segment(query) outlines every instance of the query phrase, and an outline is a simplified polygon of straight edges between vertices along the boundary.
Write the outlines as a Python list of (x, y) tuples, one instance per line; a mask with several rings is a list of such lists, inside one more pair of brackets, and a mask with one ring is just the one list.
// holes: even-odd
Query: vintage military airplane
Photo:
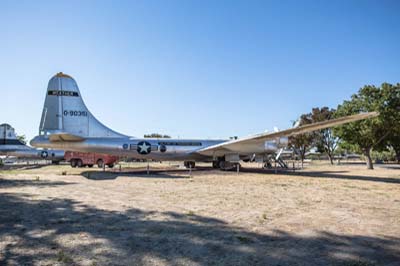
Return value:
[(266, 161), (271, 154), (278, 156), (288, 144), (288, 136), (309, 132), (376, 116), (378, 113), (364, 113), (321, 122), (270, 133), (262, 133), (232, 140), (205, 140), (183, 139), (152, 139), (131, 137), (114, 131), (102, 124), (93, 116), (84, 103), (77, 84), (73, 78), (60, 72), (50, 79), (48, 86), (38, 134), (31, 142), (32, 147), (53, 148), (74, 151), (103, 153), (140, 159), (167, 160), (180, 160), (185, 161), (185, 167), (195, 167), (195, 161), (212, 162), (214, 168), (229, 169), (237, 166), (240, 160), (247, 160)]
[(21, 142), (17, 137), (14, 129), (8, 124), (0, 124), (0, 155), (8, 157), (15, 157), (23, 159), (37, 159), (50, 160), (55, 164), (64, 159), (64, 151), (56, 150), (41, 150), (30, 147)]

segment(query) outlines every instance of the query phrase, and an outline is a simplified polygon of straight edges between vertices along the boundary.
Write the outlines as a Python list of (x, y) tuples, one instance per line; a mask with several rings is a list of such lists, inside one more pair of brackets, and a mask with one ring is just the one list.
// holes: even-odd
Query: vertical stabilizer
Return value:
[(90, 137), (118, 137), (125, 136), (110, 129), (98, 121), (90, 112), (87, 108), (82, 98), (77, 84), (71, 76), (59, 72), (49, 80), (39, 131), (40, 131), (40, 135), (47, 135), (55, 133), (65, 133), (85, 138)]

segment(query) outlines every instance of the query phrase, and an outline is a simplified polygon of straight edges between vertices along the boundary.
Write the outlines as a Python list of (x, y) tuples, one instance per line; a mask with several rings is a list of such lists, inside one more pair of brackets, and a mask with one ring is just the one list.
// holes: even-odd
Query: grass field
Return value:
[(189, 171), (167, 163), (152, 163), (150, 175), (146, 175), (146, 164), (125, 164), (121, 173), (117, 170), (102, 172), (95, 168), (73, 169), (68, 166), (21, 166), (16, 169), (0, 170), (0, 265), (353, 265), (400, 265), (400, 166), (378, 167), (372, 171), (359, 164), (332, 166), (322, 163), (309, 165), (303, 170), (291, 172), (262, 171), (249, 164), (238, 174), (234, 172), (223, 172), (200, 166), (189, 175)]

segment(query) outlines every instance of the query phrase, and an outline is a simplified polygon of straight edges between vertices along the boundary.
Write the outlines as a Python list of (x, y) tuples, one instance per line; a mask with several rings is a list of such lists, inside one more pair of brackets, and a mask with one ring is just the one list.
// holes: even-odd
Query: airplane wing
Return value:
[(365, 113), (347, 116), (335, 119), (315, 123), (296, 127), (276, 132), (262, 133), (229, 141), (204, 148), (196, 151), (199, 154), (211, 156), (213, 155), (218, 156), (228, 153), (235, 153), (246, 154), (255, 153), (264, 151), (264, 145), (265, 141), (274, 140), (280, 137), (287, 137), (299, 134), (310, 132), (335, 126), (364, 119), (375, 117), (380, 114), (376, 112), (368, 112), (370, 113)]

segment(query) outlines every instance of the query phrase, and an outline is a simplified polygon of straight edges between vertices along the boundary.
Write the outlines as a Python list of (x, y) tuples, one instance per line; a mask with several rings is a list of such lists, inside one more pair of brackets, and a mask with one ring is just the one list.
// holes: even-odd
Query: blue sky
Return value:
[(117, 131), (139, 137), (146, 133), (159, 132), (182, 138), (224, 138), (235, 135), (241, 136), (261, 132), (274, 127), (287, 128), (301, 114), (310, 111), (312, 107), (335, 107), (365, 84), (400, 83), (400, 1), (176, 1), (0, 1), (0, 81), (1, 103), (0, 123), (7, 122), (14, 126), (19, 134), (26, 134), (29, 139), (37, 134), (47, 83), (51, 76), (60, 71), (72, 75), (77, 82), (87, 106), (98, 119)]

